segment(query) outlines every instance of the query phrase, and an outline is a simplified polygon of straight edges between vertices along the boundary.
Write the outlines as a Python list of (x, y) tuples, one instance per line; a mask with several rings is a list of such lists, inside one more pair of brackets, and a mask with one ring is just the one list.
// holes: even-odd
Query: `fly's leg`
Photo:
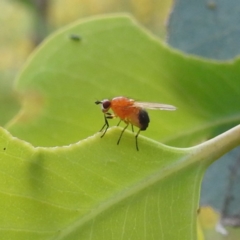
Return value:
[[(99, 132), (102, 132), (103, 129), (105, 128), (105, 129), (102, 135), (101, 134), (101, 139), (105, 134), (106, 132), (109, 127), (108, 119), (111, 119), (115, 117), (116, 116), (112, 114), (107, 112), (107, 113), (104, 114), (104, 120), (105, 122), (103, 126)], [(106, 129), (105, 127), (106, 125)]]
[(122, 131), (118, 140), (117, 145), (119, 144), (122, 136), (127, 127), (128, 127), (129, 123), (127, 123), (127, 124), (123, 130)]
[[(132, 132), (134, 132), (133, 124), (131, 124)], [(121, 118), (117, 125), (118, 126), (119, 126), (122, 120)]]
[[(105, 128), (105, 129), (102, 135), (101, 134), (101, 139), (105, 134), (106, 132), (109, 127), (109, 124), (105, 115), (104, 116), (104, 120), (105, 122), (103, 126), (99, 132), (102, 132), (103, 129)], [(106, 129), (105, 127), (106, 125)]]
[(120, 120), (117, 125), (118, 126), (119, 126), (122, 120), (120, 118)]
[[(134, 132), (133, 124), (131, 124), (132, 132)], [(120, 120), (117, 125), (118, 126), (119, 126), (122, 120), (120, 118)]]
[(131, 123), (132, 131), (134, 133), (133, 123), (132, 125)]
[(138, 136), (141, 130), (140, 128), (139, 131), (138, 130), (136, 137), (135, 135), (136, 147), (137, 151), (139, 151), (138, 144)]

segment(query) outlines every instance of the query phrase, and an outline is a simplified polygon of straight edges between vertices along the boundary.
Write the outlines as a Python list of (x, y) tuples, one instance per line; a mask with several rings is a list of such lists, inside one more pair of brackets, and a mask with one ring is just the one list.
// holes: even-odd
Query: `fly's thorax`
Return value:
[(134, 103), (135, 102), (131, 99), (130, 99), (123, 97), (116, 97), (111, 100), (111, 108), (116, 116), (117, 116), (123, 120), (131, 115), (134, 110), (132, 107)]

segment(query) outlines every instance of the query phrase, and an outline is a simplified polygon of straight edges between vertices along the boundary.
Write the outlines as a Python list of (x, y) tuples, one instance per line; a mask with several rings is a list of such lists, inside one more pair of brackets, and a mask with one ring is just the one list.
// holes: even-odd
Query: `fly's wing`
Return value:
[(148, 109), (157, 110), (164, 110), (173, 111), (177, 109), (176, 107), (171, 105), (158, 103), (144, 102), (134, 102), (134, 106), (135, 106)]

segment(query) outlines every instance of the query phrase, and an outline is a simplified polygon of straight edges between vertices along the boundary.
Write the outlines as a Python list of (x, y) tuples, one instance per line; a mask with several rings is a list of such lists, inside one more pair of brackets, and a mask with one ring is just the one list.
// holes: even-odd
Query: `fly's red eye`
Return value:
[(110, 108), (111, 102), (108, 100), (103, 100), (102, 102), (102, 106), (104, 110), (108, 110)]

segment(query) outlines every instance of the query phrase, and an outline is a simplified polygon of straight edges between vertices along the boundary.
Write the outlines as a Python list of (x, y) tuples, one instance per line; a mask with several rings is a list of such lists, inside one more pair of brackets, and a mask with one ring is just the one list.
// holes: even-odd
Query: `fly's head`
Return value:
[(108, 112), (109, 108), (110, 110), (111, 105), (111, 101), (107, 99), (105, 99), (101, 101), (96, 101), (95, 104), (101, 104), (103, 114), (104, 113)]

